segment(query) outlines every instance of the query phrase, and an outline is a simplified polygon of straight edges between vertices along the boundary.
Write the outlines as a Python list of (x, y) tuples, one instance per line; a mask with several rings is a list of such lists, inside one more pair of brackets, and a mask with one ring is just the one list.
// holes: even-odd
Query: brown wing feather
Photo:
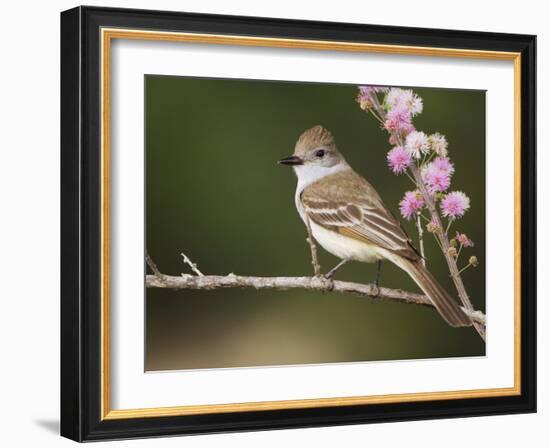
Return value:
[(320, 225), (345, 235), (386, 249), (412, 260), (416, 260), (420, 258), (407, 235), (396, 219), (386, 207), (373, 187), (364, 179), (350, 169), (324, 178), (304, 189), (301, 196), (301, 201), (305, 212), (311, 220)]

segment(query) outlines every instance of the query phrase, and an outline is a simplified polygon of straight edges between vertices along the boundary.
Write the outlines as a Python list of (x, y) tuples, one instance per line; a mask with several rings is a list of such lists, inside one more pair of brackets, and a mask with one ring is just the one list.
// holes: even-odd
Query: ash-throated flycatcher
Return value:
[(298, 179), (295, 200), (296, 206), (302, 219), (307, 225), (308, 221), (314, 238), (324, 249), (342, 260), (328, 275), (330, 276), (342, 265), (348, 261), (373, 262), (384, 260), (389, 260), (408, 273), (420, 288), (429, 298), (441, 315), (453, 327), (473, 325), (471, 320), (424, 266), (421, 257), (396, 219), (384, 204), (375, 189), (362, 177), (352, 169), (338, 150), (333, 137), (329, 131), (321, 126), (316, 126), (305, 131), (299, 138), (295, 146), (294, 154), (279, 161), (279, 163), (293, 166)]

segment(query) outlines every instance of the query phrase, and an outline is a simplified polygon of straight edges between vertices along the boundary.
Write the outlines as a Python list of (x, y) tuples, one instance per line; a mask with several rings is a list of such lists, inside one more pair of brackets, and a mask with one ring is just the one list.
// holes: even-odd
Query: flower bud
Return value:
[(474, 245), (473, 241), (472, 240), (468, 238), (466, 234), (462, 234), (457, 231), (456, 234), (455, 238), (462, 246), (467, 247), (473, 247)]
[(429, 222), (426, 227), (428, 232), (433, 233), (435, 233), (439, 232), (440, 229), (438, 225), (432, 222)]
[(477, 257), (475, 256), (471, 256), (469, 259), (469, 264), (473, 266), (474, 267), (478, 266), (479, 263)]
[(360, 108), (364, 111), (368, 112), (372, 107), (372, 102), (369, 100), (360, 100), (359, 102)]
[(450, 256), (455, 257), (457, 256), (457, 251), (455, 247), (450, 247), (447, 252)]

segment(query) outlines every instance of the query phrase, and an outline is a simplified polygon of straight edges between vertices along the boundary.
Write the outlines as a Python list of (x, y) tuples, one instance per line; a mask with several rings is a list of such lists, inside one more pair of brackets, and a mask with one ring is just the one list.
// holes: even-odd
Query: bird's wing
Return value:
[(351, 170), (346, 171), (326, 177), (305, 188), (300, 197), (304, 211), (311, 220), (319, 225), (352, 238), (372, 244), (391, 251), (412, 260), (418, 260), (419, 256), (407, 235), (401, 227), (396, 219), (385, 206), (372, 186), (363, 178)]

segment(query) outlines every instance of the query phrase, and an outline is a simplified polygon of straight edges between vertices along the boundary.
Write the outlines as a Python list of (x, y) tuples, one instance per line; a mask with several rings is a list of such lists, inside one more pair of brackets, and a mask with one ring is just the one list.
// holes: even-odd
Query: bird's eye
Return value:
[(325, 155), (325, 150), (324, 150), (320, 149), (322, 150), (317, 150), (315, 153), (316, 157), (321, 158)]

